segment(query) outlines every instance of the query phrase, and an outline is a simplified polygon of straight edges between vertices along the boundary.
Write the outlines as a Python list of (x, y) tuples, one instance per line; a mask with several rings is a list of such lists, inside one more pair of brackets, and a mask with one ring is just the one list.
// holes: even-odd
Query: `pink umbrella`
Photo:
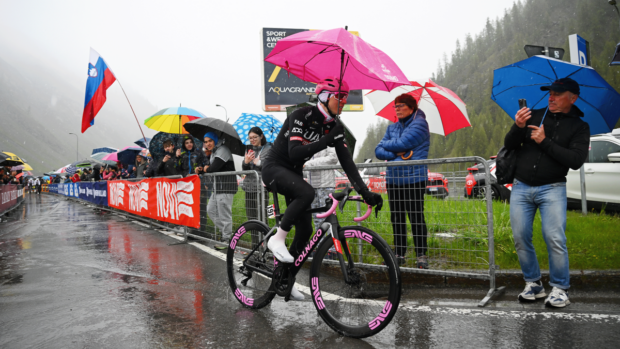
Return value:
[(118, 160), (117, 156), (118, 152), (113, 152), (115, 153), (111, 153), (102, 158), (102, 160), (106, 160), (118, 162)]
[(265, 60), (284, 69), (305, 81), (316, 82), (328, 77), (338, 77), (347, 82), (352, 90), (361, 89), (372, 89), (389, 91), (398, 86), (409, 84), (408, 80), (392, 59), (383, 52), (342, 28), (328, 30), (301, 32), (279, 40)]
[(396, 122), (397, 118), (394, 106), (394, 101), (396, 97), (402, 94), (409, 94), (413, 96), (418, 103), (418, 107), (425, 113), (427, 121), (429, 125), (430, 132), (444, 136), (462, 128), (471, 126), (468, 116), (465, 103), (452, 91), (444, 87), (438, 85), (429, 79), (427, 82), (421, 81), (411, 81), (411, 85), (400, 86), (389, 92), (373, 90), (366, 94), (378, 115), (391, 121)]

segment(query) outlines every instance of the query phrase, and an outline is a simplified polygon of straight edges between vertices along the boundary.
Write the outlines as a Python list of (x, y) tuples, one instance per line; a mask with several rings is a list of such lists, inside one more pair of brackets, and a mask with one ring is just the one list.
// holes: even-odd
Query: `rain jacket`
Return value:
[[(205, 173), (231, 172), (235, 171), (235, 168), (232, 153), (227, 146), (223, 145), (220, 140), (213, 150), (210, 159), (210, 165)], [(232, 174), (215, 177), (215, 190), (217, 194), (235, 194), (238, 190), (238, 185), (236, 175)], [(211, 180), (214, 177), (209, 176)]]
[(258, 174), (258, 178), (253, 175), (247, 175), (243, 182), (243, 189), (246, 191), (257, 191), (257, 187), (262, 187), (262, 184), (260, 184), (261, 178), (262, 163), (262, 159), (268, 154), (272, 146), (272, 143), (267, 143), (263, 146), (254, 147), (250, 148), (255, 152), (255, 158), (259, 158), (260, 156), (261, 162), (259, 165), (255, 165), (252, 161), (248, 164), (245, 163), (245, 157), (242, 161), (242, 170), (246, 171), (249, 170), (255, 170)]
[(180, 169), (178, 164), (179, 160), (176, 156), (175, 150), (173, 153), (169, 155), (172, 157), (166, 162), (163, 161), (163, 158), (159, 160), (156, 175), (159, 176), (171, 176), (180, 174)]
[(334, 170), (329, 170), (313, 171), (310, 167), (315, 166), (337, 165), (339, 162), (334, 148), (329, 147), (315, 154), (310, 160), (305, 163), (305, 170), (309, 172), (309, 180), (311, 185), (315, 188), (335, 188), (335, 175)]
[(196, 167), (201, 167), (206, 165), (207, 158), (202, 150), (197, 149), (194, 147), (191, 152), (184, 148), (178, 161), (181, 174), (184, 176), (195, 174)]
[[(430, 145), (430, 136), (429, 127), (424, 112), (419, 109), (408, 117), (388, 126), (384, 138), (380, 141), (375, 150), (375, 154), (378, 159), (397, 162), (427, 159)], [(428, 177), (427, 169), (427, 165), (418, 165), (414, 166), (401, 166), (387, 167), (386, 176), (386, 183), (401, 186), (426, 181)], [(411, 150), (414, 154), (407, 160), (395, 154), (401, 152), (405, 152), (406, 157)]]
[(143, 160), (140, 164), (135, 167), (135, 177), (138, 178), (143, 178), (144, 176), (144, 174), (143, 174), (147, 167), (147, 161), (145, 160)]
[(544, 122), (545, 139), (538, 145), (531, 137), (532, 129), (528, 128), (529, 125), (539, 126), (547, 108), (533, 110), (530, 118), (523, 129), (514, 124), (506, 135), (504, 144), (507, 149), (518, 149), (515, 178), (531, 186), (538, 186), (566, 181), (566, 177), (569, 168), (576, 170), (582, 166), (588, 156), (590, 140), (590, 129), (588, 124), (580, 118), (585, 114), (574, 104), (568, 114), (547, 112)]

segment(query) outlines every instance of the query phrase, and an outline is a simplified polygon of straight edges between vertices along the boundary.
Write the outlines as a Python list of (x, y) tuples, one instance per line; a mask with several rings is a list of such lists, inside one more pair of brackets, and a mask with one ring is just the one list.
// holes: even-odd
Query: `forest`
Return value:
[[(488, 19), (483, 31), (475, 35), (467, 34), (463, 43), (457, 40), (453, 53), (444, 55), (431, 79), (437, 83), (454, 91), (466, 104), (472, 127), (459, 130), (445, 136), (431, 134), (430, 158), (439, 158), (477, 155), (486, 158), (495, 154), (503, 144), (504, 136), (514, 121), (496, 104), (490, 99), (494, 70), (527, 58), (524, 48), (525, 44), (563, 48), (565, 52), (562, 60), (571, 62), (568, 38), (569, 34), (578, 34), (589, 42), (591, 66), (617, 91), (620, 87), (620, 66), (608, 66), (620, 39), (620, 15), (605, 0), (525, 0), (515, 2), (500, 18)], [(369, 158), (375, 161), (374, 148), (382, 138), (390, 121), (382, 120), (368, 127), (366, 138), (355, 158), (357, 163)]]

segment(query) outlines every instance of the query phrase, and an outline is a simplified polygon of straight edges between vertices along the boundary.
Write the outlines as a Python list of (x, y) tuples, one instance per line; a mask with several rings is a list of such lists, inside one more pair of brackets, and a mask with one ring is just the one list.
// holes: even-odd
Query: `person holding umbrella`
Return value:
[[(314, 188), (303, 179), (303, 166), (313, 155), (329, 146), (336, 149), (337, 156), (346, 174), (357, 192), (361, 194), (367, 204), (382, 207), (381, 195), (370, 192), (359, 174), (344, 140), (344, 127), (335, 117), (341, 113), (348, 96), (349, 88), (347, 83), (336, 78), (324, 78), (316, 86), (319, 103), (315, 106), (300, 108), (295, 111), (287, 118), (270, 151), (264, 158), (262, 171), (263, 183), (269, 188), (277, 187), (277, 191), (285, 196), (287, 207), (276, 234), (268, 240), (268, 247), (279, 261), (291, 264), (300, 253), (312, 234), (312, 217), (310, 213), (304, 212), (310, 207), (315, 195)], [(294, 225), (296, 233), (289, 251), (286, 247), (285, 238)], [(303, 295), (293, 287), (290, 299), (303, 300)]]
[(510, 203), (510, 215), (515, 247), (526, 284), (524, 291), (518, 297), (520, 301), (532, 301), (545, 297), (546, 293), (541, 281), (541, 273), (532, 240), (533, 236), (533, 223), (536, 212), (539, 208), (542, 224), (542, 232), (549, 256), (549, 270), (550, 284), (553, 288), (544, 304), (553, 307), (564, 307), (570, 304), (567, 291), (570, 286), (569, 261), (565, 235), (567, 202), (566, 187), (566, 178), (569, 168), (576, 170), (580, 168), (587, 158), (589, 149), (590, 129), (589, 124), (582, 120), (584, 114), (574, 103), (578, 100), (580, 92), (579, 84), (571, 78), (560, 78), (550, 85), (539, 87), (543, 91), (549, 91), (548, 107), (534, 110), (523, 107), (516, 113), (515, 122), (505, 137), (504, 146), (509, 150), (517, 150), (516, 165)]
[[(426, 190), (426, 183), (428, 176), (427, 165), (418, 165), (414, 166), (400, 166), (388, 167), (386, 172), (386, 186), (391, 214), (390, 214), (393, 230), (395, 246), (395, 254), (399, 264), (404, 264), (407, 247), (407, 231), (406, 216), (409, 216), (414, 242), (417, 261), (417, 268), (428, 269), (427, 246), (427, 229), (424, 214), (424, 194)], [(375, 155), (379, 160), (396, 161), (419, 160), (427, 159), (430, 145), (430, 131), (424, 112), (420, 109), (414, 97), (409, 94), (402, 94), (394, 99), (394, 108), (399, 121), (387, 127), (386, 133), (375, 149)]]
[[(235, 175), (226, 175), (217, 177), (215, 188), (208, 201), (207, 208), (207, 213), (218, 229), (221, 231), (223, 240), (229, 240), (232, 234), (232, 209), (233, 197), (237, 193), (238, 187), (237, 181)], [(207, 150), (211, 151), (211, 156), (209, 160), (210, 165), (196, 168), (196, 173), (206, 173), (233, 172), (235, 169), (232, 153), (228, 147), (218, 142), (219, 138), (217, 134), (211, 131), (204, 134), (204, 145)]]

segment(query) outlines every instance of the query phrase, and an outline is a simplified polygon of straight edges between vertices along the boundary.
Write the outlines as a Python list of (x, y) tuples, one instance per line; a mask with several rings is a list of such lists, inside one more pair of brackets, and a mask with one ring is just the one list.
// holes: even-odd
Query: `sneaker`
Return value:
[(564, 307), (570, 304), (567, 291), (554, 286), (551, 292), (545, 301), (545, 305), (553, 307)]
[(417, 263), (416, 267), (419, 269), (429, 269), (428, 261), (428, 257), (424, 255), (417, 257)]
[(544, 288), (541, 282), (537, 281), (538, 282), (526, 282), (526, 286), (524, 290), (518, 297), (519, 301), (534, 301), (540, 298), (544, 298), (546, 295)]

